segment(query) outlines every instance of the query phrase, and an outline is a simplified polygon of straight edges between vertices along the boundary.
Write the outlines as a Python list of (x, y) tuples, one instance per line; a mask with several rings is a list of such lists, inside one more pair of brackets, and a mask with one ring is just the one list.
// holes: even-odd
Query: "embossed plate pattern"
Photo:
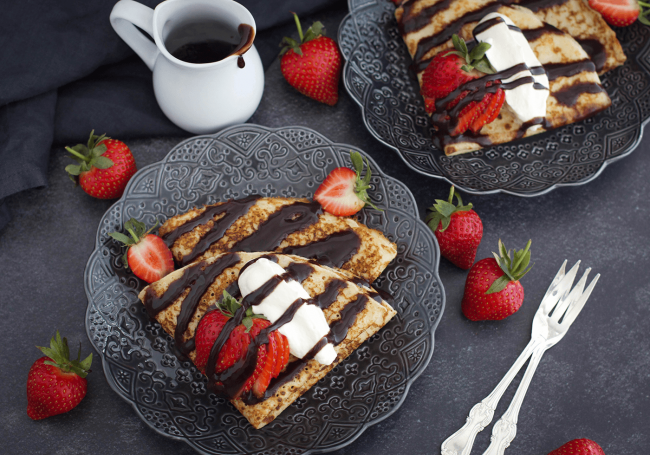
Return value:
[(615, 30), (629, 61), (600, 78), (612, 101), (612, 105), (608, 110), (588, 119), (529, 138), (461, 155), (449, 157), (434, 147), (431, 138), (431, 123), (425, 112), (417, 81), (408, 71), (411, 59), (399, 33), (394, 15), (395, 4), (388, 0), (348, 0), (350, 13), (340, 24), (338, 40), (345, 59), (343, 79), (347, 91), (361, 107), (363, 120), (367, 128), (378, 140), (397, 151), (410, 168), (425, 175), (446, 180), (467, 192), (481, 194), (502, 192), (522, 196), (538, 196), (560, 186), (579, 185), (595, 179), (608, 164), (632, 152), (640, 141), (644, 126), (650, 116), (650, 29), (637, 21), (634, 25)]
[(355, 147), (333, 143), (312, 130), (296, 127), (273, 129), (247, 124), (229, 128), (213, 136), (199, 136), (180, 143), (162, 161), (143, 168), (130, 181), (122, 198), (108, 210), (100, 222), (95, 247), (85, 270), (85, 288), (89, 302), (86, 318), (87, 334), (102, 359), (104, 372), (111, 387), (132, 406), (149, 426), (165, 436), (184, 441), (203, 454), (305, 454), (339, 449), (353, 441), (369, 426), (389, 416), (402, 403), (411, 383), (427, 366), (433, 351), (434, 332), (444, 309), (444, 292), (438, 276), (439, 249), (433, 234), (420, 219), (414, 198), (404, 184), (383, 174), (373, 161), (372, 200), (385, 211), (364, 209), (359, 215), (362, 222), (383, 232), (398, 245), (398, 255), (376, 282), (376, 286), (394, 295), (397, 314), (393, 320), (287, 409), (274, 422), (256, 431), (231, 404), (206, 390), (207, 379), (188, 361), (178, 360), (171, 348), (173, 341), (157, 323), (149, 320), (137, 296), (145, 284), (124, 269), (120, 260), (122, 249), (106, 234), (120, 229), (125, 221), (134, 216), (150, 225), (197, 206), (252, 194), (289, 197), (310, 197), (329, 171), (338, 166), (349, 165), (349, 151)]

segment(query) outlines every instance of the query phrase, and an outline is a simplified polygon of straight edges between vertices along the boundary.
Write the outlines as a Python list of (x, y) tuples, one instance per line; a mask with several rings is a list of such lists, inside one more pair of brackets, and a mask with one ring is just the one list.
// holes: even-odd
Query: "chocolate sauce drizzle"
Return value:
[(603, 69), (607, 60), (607, 56), (605, 48), (601, 42), (595, 39), (575, 39), (583, 48), (587, 54), (588, 54), (595, 65), (596, 70), (599, 74)]
[[(180, 261), (177, 265), (181, 267), (192, 262), (199, 256), (209, 249), (212, 244), (222, 238), (224, 234), (241, 216), (245, 215), (261, 196), (257, 195), (253, 195), (239, 200), (230, 199), (222, 204), (207, 206), (204, 212), (189, 220), (174, 230), (169, 232), (162, 237), (163, 240), (170, 248), (180, 236), (191, 231), (198, 226), (212, 221), (213, 225), (210, 229), (199, 241), (193, 248), (191, 252)], [(213, 217), (224, 214), (220, 219), (215, 221)]]
[[(230, 251), (249, 251), (275, 250), (291, 234), (309, 227), (318, 222), (323, 209), (318, 202), (296, 202), (284, 206), (269, 216), (254, 233), (233, 245)], [(176, 263), (181, 267), (193, 262), (211, 248), (213, 244), (220, 240), (231, 226), (249, 211), (252, 206), (261, 198), (258, 194), (238, 200), (231, 200), (219, 205), (207, 206), (206, 210), (163, 236), (165, 242), (170, 248), (178, 238), (199, 226), (212, 224), (190, 253)], [(286, 247), (281, 252), (285, 254), (295, 254), (312, 260), (323, 265), (341, 267), (357, 253), (362, 241), (356, 232), (350, 229), (332, 234), (323, 239), (304, 245)]]
[(289, 234), (302, 230), (318, 222), (319, 217), (322, 213), (322, 206), (316, 201), (310, 202), (296, 202), (282, 207), (266, 219), (253, 234), (241, 240), (231, 247), (230, 251), (243, 251), (247, 252), (264, 251), (272, 250), (276, 249)]
[(574, 105), (577, 101), (579, 96), (584, 93), (597, 94), (605, 91), (603, 87), (599, 83), (593, 82), (580, 82), (556, 91), (553, 95), (559, 103), (568, 106)]
[(235, 254), (228, 254), (221, 257), (211, 264), (204, 267), (194, 268), (194, 280), (189, 283), (190, 290), (184, 299), (181, 305), (181, 309), (177, 319), (175, 331), (175, 341), (182, 354), (186, 356), (195, 349), (195, 342), (193, 337), (185, 342), (183, 340), (184, 335), (194, 314), (204, 295), (217, 276), (221, 275), (226, 269), (234, 266), (240, 261), (240, 257)]
[(352, 230), (345, 230), (331, 235), (321, 240), (301, 246), (292, 246), (284, 248), (281, 252), (284, 254), (291, 254), (314, 260), (320, 264), (332, 267), (341, 267), (357, 253), (361, 243), (359, 236)]
[(194, 314), (203, 296), (216, 277), (223, 273), (227, 269), (237, 264), (241, 260), (238, 254), (226, 254), (210, 265), (205, 261), (198, 262), (186, 268), (181, 276), (177, 280), (173, 281), (162, 295), (158, 296), (151, 286), (147, 288), (143, 302), (150, 317), (153, 318), (172, 304), (189, 288), (189, 292), (182, 301), (175, 331), (175, 342), (182, 354), (186, 355), (194, 349), (194, 338), (183, 343), (183, 337)]
[[(326, 309), (337, 299), (339, 290), (347, 285), (344, 281), (336, 279), (329, 282), (324, 292), (315, 299), (305, 300), (298, 298), (277, 321), (261, 331), (250, 344), (246, 356), (224, 372), (209, 374), (209, 383), (214, 389), (230, 398), (238, 396), (248, 377), (254, 372), (257, 361), (257, 353), (260, 346), (269, 342), (268, 335), (273, 331), (290, 322), (300, 307), (305, 304), (314, 304)], [(217, 364), (218, 356), (233, 329), (240, 324), (247, 309), (262, 302), (281, 282), (293, 279), (303, 282), (313, 269), (311, 265), (302, 263), (292, 263), (282, 275), (276, 275), (242, 299), (242, 305), (233, 318), (227, 322), (211, 349), (206, 368), (207, 372), (214, 372)], [(293, 379), (298, 371), (321, 350), (328, 341), (337, 344), (343, 340), (359, 313), (365, 308), (368, 297), (360, 294), (356, 300), (348, 304), (341, 312), (341, 319), (330, 325), (330, 334), (327, 339), (323, 339), (302, 359), (287, 367), (293, 374), (285, 373), (274, 379), (262, 398), (257, 398), (250, 392), (241, 395), (242, 400), (248, 404), (257, 403), (273, 395), (281, 385)], [(247, 266), (262, 258), (257, 258), (245, 265)]]
[(595, 64), (590, 60), (583, 60), (581, 61), (566, 63), (552, 63), (544, 65), (549, 81), (552, 81), (560, 77), (570, 77), (586, 71), (595, 72), (596, 68)]
[[(537, 81), (531, 76), (525, 76), (508, 83), (497, 83), (494, 81), (507, 79), (524, 70), (529, 69), (534, 74), (541, 74), (544, 68), (538, 67), (529, 68), (525, 63), (521, 63), (505, 70), (493, 74), (489, 74), (481, 78), (470, 81), (460, 86), (445, 97), (437, 99), (435, 103), (436, 112), (432, 116), (432, 120), (439, 133), (443, 134), (445, 139), (451, 138), (450, 133), (458, 126), (460, 111), (473, 101), (478, 102), (483, 99), (486, 93), (495, 93), (500, 87), (504, 90), (510, 90), (522, 85), (532, 83), (534, 89), (543, 90), (549, 90)], [(445, 109), (447, 105), (465, 91), (470, 92), (450, 110)], [(487, 86), (487, 82), (493, 82), (491, 86)]]

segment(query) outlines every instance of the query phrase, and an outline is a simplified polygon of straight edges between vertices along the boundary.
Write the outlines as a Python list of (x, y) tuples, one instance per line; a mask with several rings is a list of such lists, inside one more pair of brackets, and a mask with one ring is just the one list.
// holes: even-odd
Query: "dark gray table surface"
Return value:
[[(339, 454), (438, 454), (441, 442), (462, 425), (471, 407), (494, 388), (529, 340), (531, 321), (541, 298), (564, 258), (572, 264), (578, 259), (603, 275), (587, 305), (564, 339), (544, 355), (519, 414), (518, 434), (507, 453), (527, 455), (546, 454), (570, 439), (587, 437), (600, 443), (607, 455), (650, 454), (650, 209), (646, 199), (650, 194), (650, 138), (646, 137), (632, 155), (608, 167), (598, 179), (584, 186), (559, 189), (531, 200), (507, 195), (465, 196), (484, 220), (484, 236), (476, 259), (490, 256), (500, 237), (508, 247), (521, 247), (531, 238), (534, 268), (522, 281), (527, 296), (520, 311), (502, 322), (472, 322), (464, 318), (460, 310), (466, 273), (442, 259), (439, 272), (446, 291), (446, 309), (436, 333), (436, 345), (431, 364), (414, 384), (400, 409), (386, 420), (370, 428)], [(49, 186), (13, 196), (8, 201), (15, 218), (0, 234), (0, 330), (3, 346), (0, 350), (0, 454), (191, 454), (193, 449), (152, 432), (108, 386), (97, 358), (88, 379), (88, 394), (78, 407), (66, 414), (33, 423), (26, 415), (26, 375), (33, 361), (41, 355), (33, 346), (46, 344), (57, 328), (75, 345), (80, 341), (84, 352), (92, 350), (83, 325), (87, 303), (82, 281), (85, 264), (93, 248), (98, 221), (113, 202), (96, 200), (73, 188), (63, 169), (69, 161), (63, 148), (57, 146), (52, 153), (49, 168)], [(282, 78), (277, 61), (267, 70), (265, 96), (251, 122), (272, 127), (300, 125), (312, 128), (334, 141), (355, 145), (369, 153), (386, 173), (406, 183), (414, 194), (422, 217), (435, 198), (446, 198), (450, 185), (412, 172), (395, 153), (377, 142), (363, 127), (359, 109), (341, 86), (339, 103), (334, 107), (317, 104), (290, 88)], [(183, 137), (128, 141), (139, 167), (158, 161)], [(478, 436), (474, 453), (481, 453), (489, 444), (490, 427)], [(508, 390), (494, 418), (502, 415), (514, 393), (520, 375)], [(327, 16), (330, 30), (335, 31), (342, 12)]]

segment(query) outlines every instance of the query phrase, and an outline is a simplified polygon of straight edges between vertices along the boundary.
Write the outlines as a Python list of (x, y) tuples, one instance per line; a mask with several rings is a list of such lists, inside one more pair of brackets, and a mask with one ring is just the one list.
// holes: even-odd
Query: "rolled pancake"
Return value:
[(396, 245), (388, 240), (380, 231), (371, 229), (351, 218), (339, 217), (322, 212), (321, 205), (308, 199), (286, 198), (264, 198), (252, 196), (241, 200), (231, 200), (191, 210), (168, 219), (159, 229), (159, 234), (170, 248), (178, 265), (183, 265), (229, 251), (275, 251), (316, 259), (322, 264), (346, 270), (370, 282), (374, 281), (397, 254)]
[[(528, 125), (523, 125), (506, 103), (496, 120), (486, 125), (476, 135), (470, 131), (455, 137), (450, 136), (437, 126), (438, 132), (434, 138), (434, 144), (448, 155), (453, 155), (473, 151), (483, 147), (507, 142), (575, 122), (588, 117), (609, 107), (611, 100), (601, 85), (595, 66), (579, 43), (568, 34), (542, 21), (529, 10), (518, 6), (501, 6), (495, 3), (495, 11), (508, 17), (521, 29), (538, 59), (548, 73), (550, 82), (546, 111), (546, 119), (541, 128), (533, 132), (527, 129)], [(457, 13), (451, 14), (457, 9), (461, 10), (475, 4), (467, 0), (457, 0), (431, 19), (437, 27), (452, 22)], [(472, 32), (478, 21), (472, 21), (464, 24), (458, 31), (459, 35), (467, 41), (473, 40)], [(451, 39), (436, 48), (441, 50), (453, 47)], [(482, 10), (478, 20), (485, 15)]]
[[(302, 267), (298, 280), (313, 300), (321, 296), (328, 300), (320, 305), (330, 326), (342, 319), (342, 312), (346, 307), (355, 320), (349, 327), (344, 339), (334, 347), (338, 358), (330, 365), (322, 365), (313, 359), (304, 361), (293, 358), (279, 378), (272, 381), (267, 392), (270, 396), (261, 402), (246, 404), (240, 399), (232, 400), (233, 405), (258, 429), (269, 423), (287, 407), (357, 348), (362, 343), (380, 329), (396, 314), (395, 310), (372, 289), (353, 283), (351, 274), (311, 263), (301, 257), (276, 254), (272, 255), (283, 268), (294, 266)], [(193, 336), (200, 320), (210, 307), (217, 303), (225, 289), (231, 289), (238, 278), (240, 270), (247, 262), (270, 253), (250, 253), (240, 252), (217, 255), (175, 271), (143, 289), (139, 296), (151, 316), (157, 320), (166, 332), (175, 338), (177, 346), (194, 362)], [(185, 281), (191, 272), (215, 278), (204, 283)], [(337, 293), (325, 292), (328, 288), (338, 289)], [(176, 333), (179, 322), (184, 329)]]

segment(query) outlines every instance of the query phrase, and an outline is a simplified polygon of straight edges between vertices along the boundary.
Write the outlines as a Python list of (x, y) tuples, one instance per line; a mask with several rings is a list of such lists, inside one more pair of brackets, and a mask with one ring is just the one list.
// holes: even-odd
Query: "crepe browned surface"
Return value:
[[(415, 59), (417, 46), (420, 41), (436, 34), (457, 21), (463, 21), (465, 17), (477, 11), (498, 5), (511, 6), (516, 3), (531, 10), (539, 19), (558, 28), (584, 43), (589, 52), (603, 48), (606, 57), (599, 75), (625, 63), (626, 57), (615, 34), (599, 13), (591, 8), (586, 0), (552, 0), (546, 1), (530, 0), (409, 0), (404, 2), (394, 11), (398, 24), (415, 17), (427, 15), (434, 5), (441, 7), (439, 12), (422, 22), (427, 24), (417, 30), (402, 34), (410, 53), (416, 64), (430, 59), (439, 52), (452, 46), (450, 40), (432, 48), (420, 58)], [(480, 18), (466, 23), (473, 29)], [(590, 39), (597, 43), (589, 43)], [(420, 71), (425, 70), (420, 65)]]
[[(352, 218), (336, 216), (323, 212), (318, 218), (318, 222), (300, 231), (289, 234), (275, 251), (279, 252), (284, 248), (306, 245), (325, 239), (330, 235), (352, 230), (360, 239), (359, 247), (351, 258), (339, 267), (370, 282), (374, 281), (397, 254), (396, 245), (387, 239), (380, 231), (369, 228)], [(213, 256), (230, 250), (237, 242), (250, 236), (272, 215), (282, 207), (299, 202), (308, 202), (308, 199), (285, 198), (259, 198), (251, 208), (227, 229), (223, 236), (209, 246), (196, 260)], [(170, 246), (175, 259), (179, 262), (185, 256), (191, 253), (201, 238), (206, 235), (221, 217), (217, 216), (211, 220), (198, 226), (191, 231), (181, 236)], [(204, 212), (207, 207), (220, 206), (223, 202), (214, 205), (196, 208), (168, 219), (159, 229), (159, 234), (163, 237)]]
[[(544, 23), (528, 9), (516, 6), (501, 6), (495, 11), (510, 18), (522, 31), (529, 41), (531, 48), (542, 65), (561, 65), (566, 68), (584, 66), (583, 70), (568, 77), (561, 76), (549, 82), (550, 95), (547, 101), (545, 126), (535, 131), (526, 130), (506, 103), (496, 120), (482, 127), (478, 135), (467, 134), (456, 137), (437, 138), (439, 145), (448, 156), (473, 151), (485, 146), (504, 143), (523, 137), (543, 132), (547, 129), (555, 128), (581, 120), (605, 109), (610, 106), (611, 100), (601, 85), (593, 64), (581, 65), (590, 58), (577, 41), (568, 34)], [(473, 39), (472, 31), (478, 22), (466, 23), (459, 31), (459, 35), (467, 41)], [(438, 26), (451, 20), (443, 9), (435, 23)], [(456, 0), (449, 8), (457, 7), (462, 10), (464, 5), (475, 4), (469, 0)], [(449, 48), (454, 45), (449, 41), (440, 46), (440, 50)]]
[[(292, 263), (300, 263), (309, 264), (312, 269), (311, 274), (301, 283), (312, 299), (323, 293), (328, 283), (333, 280), (342, 280), (346, 285), (340, 290), (335, 302), (323, 311), (329, 325), (341, 318), (341, 311), (360, 296), (369, 296), (364, 309), (357, 315), (344, 340), (334, 347), (338, 358), (330, 365), (322, 365), (314, 359), (308, 361), (295, 377), (280, 387), (275, 394), (265, 400), (253, 405), (247, 405), (238, 399), (231, 402), (242, 413), (255, 428), (260, 428), (272, 421), (287, 407), (357, 348), (362, 343), (386, 324), (397, 312), (385, 301), (380, 302), (374, 299), (371, 291), (350, 281), (352, 274), (327, 267), (316, 265), (298, 256), (273, 254), (284, 269)], [(238, 252), (212, 256), (204, 261), (205, 268), (227, 255), (237, 255), (241, 260), (218, 275), (203, 295), (184, 335), (183, 342), (192, 339), (199, 322), (210, 306), (216, 304), (227, 287), (238, 279), (240, 269), (249, 261), (269, 253), (248, 253)], [(181, 296), (154, 317), (167, 333), (174, 336), (177, 321), (183, 301), (189, 292), (189, 288)], [(168, 287), (183, 275), (185, 268), (181, 268), (143, 289), (139, 295), (140, 300), (144, 301), (147, 291), (150, 287), (157, 296), (163, 296)], [(195, 350), (188, 354), (192, 362), (195, 358)], [(287, 369), (292, 368), (293, 362), (289, 362)], [(298, 361), (291, 356), (294, 362)]]

